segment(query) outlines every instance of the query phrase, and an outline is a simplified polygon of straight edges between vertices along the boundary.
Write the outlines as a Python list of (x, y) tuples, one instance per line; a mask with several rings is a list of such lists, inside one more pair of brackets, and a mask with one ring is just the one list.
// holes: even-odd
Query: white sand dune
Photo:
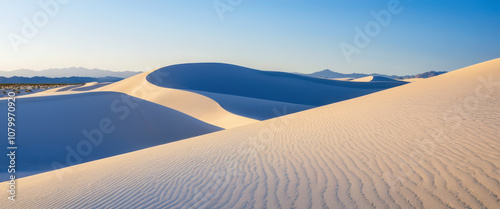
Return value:
[(211, 99), (202, 95), (186, 91), (160, 87), (153, 84), (146, 80), (146, 77), (152, 72), (145, 72), (132, 77), (109, 85), (104, 87), (93, 90), (94, 91), (108, 91), (125, 93), (132, 96), (156, 103), (176, 110), (196, 118), (207, 123), (227, 129), (252, 123), (257, 122), (257, 120), (252, 119), (236, 115), (227, 111), (221, 107), (218, 103)]
[(106, 86), (107, 85), (111, 84), (111, 82), (105, 82), (101, 83), (93, 82), (91, 83), (86, 83), (85, 85), (78, 88), (71, 89), (71, 91), (89, 91)]
[(410, 82), (416, 82), (426, 79), (424, 78), (411, 78), (409, 79), (404, 79), (401, 81)]
[(361, 97), (269, 120), (100, 160), (26, 178), (19, 180), (18, 200), (13, 203), (4, 198), (0, 202), (3, 207), (12, 208), (278, 208), (469, 208), (497, 208), (500, 204), (500, 100), (500, 58), (439, 76)]
[(348, 81), (354, 80), (356, 78), (327, 78), (333, 80)]
[(253, 123), (259, 121), (254, 119), (243, 117), (229, 112), (222, 108), (218, 103), (207, 97), (202, 95), (186, 91), (159, 87), (148, 82), (145, 78), (150, 72), (145, 72), (124, 80), (114, 83), (98, 83), (94, 82), (83, 85), (74, 85), (56, 88), (33, 94), (18, 97), (20, 98), (41, 97), (79, 94), (89, 92), (114, 92), (123, 93), (176, 110), (210, 124), (226, 129)]
[(72, 85), (60, 87), (44, 90), (40, 92), (35, 93), (26, 95), (22, 95), (18, 96), (19, 98), (40, 97), (46, 96), (65, 95), (83, 93), (87, 91), (89, 91), (111, 84), (108, 82), (101, 83), (95, 82), (88, 82), (90, 83)]
[(66, 92), (63, 94), (74, 93), (72, 92), (67, 91), (70, 90), (74, 88), (78, 88), (84, 86), (80, 84), (81, 85), (72, 85), (60, 87), (48, 89), (43, 91), (34, 93), (33, 94), (23, 95), (19, 95), (18, 98), (31, 97), (49, 96), (52, 95), (58, 95), (59, 92)]
[[(92, 92), (79, 94), (37, 97), (17, 98), (16, 127), (19, 133), (16, 141), (20, 153), (17, 158), (17, 177), (23, 177), (56, 169), (129, 152), (221, 130), (222, 128), (210, 125), (172, 109), (163, 106), (115, 92)], [(1, 181), (7, 180), (7, 170), (1, 169), (0, 176)], [(9, 150), (1, 149), (0, 154), (5, 156)], [(1, 126), (7, 126), (7, 120), (0, 122)], [(1, 100), (0, 105), (7, 106), (5, 100)]]
[(315, 108), (317, 106), (305, 105), (275, 101), (255, 98), (238, 96), (225, 94), (221, 94), (209, 92), (199, 91), (191, 91), (208, 97), (214, 100), (219, 104), (225, 109), (232, 113), (242, 116), (254, 119), (261, 120), (265, 120), (297, 112), (303, 111), (309, 109)]
[(390, 78), (379, 76), (367, 76), (362, 78), (354, 79), (353, 79), (349, 81), (358, 82), (382, 82), (380, 81), (389, 82), (403, 82), (405, 81), (395, 80)]
[(56, 88), (47, 90), (46, 93), (55, 92), (59, 92), (70, 91), (74, 89), (83, 87), (87, 85), (88, 84), (80, 85), (82, 84), (77, 84), (75, 85), (71, 85), (63, 87)]
[[(161, 87), (153, 84), (145, 78), (152, 72), (146, 72), (114, 84), (93, 82), (82, 85), (72, 85), (53, 89), (37, 94), (22, 96), (18, 97), (19, 105), (18, 124), (17, 128), (21, 130), (30, 130), (19, 137), (19, 145), (28, 153), (19, 157), (19, 165), (23, 167), (18, 173), (18, 177), (23, 177), (57, 169), (63, 167), (96, 160), (115, 155), (204, 134), (245, 125), (272, 118), (313, 108), (316, 106), (298, 104), (233, 95), (199, 91), (190, 91)], [(103, 134), (107, 142), (91, 148), (90, 154), (78, 160), (73, 160), (73, 151), (89, 141), (83, 131), (92, 129), (99, 126), (99, 119), (116, 119), (113, 125), (119, 127), (113, 133)], [(370, 91), (360, 90), (364, 93), (380, 90), (378, 86), (364, 85)], [(140, 103), (139, 108), (130, 108), (130, 104), (123, 98)], [(336, 99), (338, 95), (349, 96), (350, 92), (343, 92), (327, 96)], [(133, 115), (127, 120), (117, 119), (117, 115), (127, 114)], [(0, 180), (7, 180), (6, 170), (0, 172)], [(40, 149), (44, 144), (51, 145), (51, 149)], [(57, 134), (47, 132), (57, 126)], [(196, 64), (192, 65), (198, 70), (206, 70)], [(353, 89), (354, 94), (359, 95), (360, 91)], [(53, 162), (59, 162), (60, 166), (53, 166)], [(252, 69), (251, 73), (257, 74), (260, 72)], [(70, 122), (64, 119), (71, 115)], [(304, 85), (300, 81), (293, 85)], [(258, 79), (252, 84), (259, 85)], [(4, 149), (0, 154), (6, 154)], [(7, 122), (3, 120), (0, 125)]]
[(154, 71), (149, 74), (146, 79), (151, 83), (163, 87), (190, 91), (205, 92), (245, 97), (265, 100), (312, 106), (320, 106), (350, 99), (383, 90), (405, 84), (405, 82), (394, 81), (388, 82), (358, 82), (342, 81), (318, 78), (289, 73), (268, 71), (262, 71), (235, 65), (219, 63), (194, 63), (190, 64), (182, 64), (165, 67)]
[(287, 73), (261, 71), (228, 64), (216, 63), (196, 63), (175, 65), (140, 74), (128, 79), (94, 90), (95, 91), (104, 91), (121, 92), (174, 109), (213, 125), (227, 129), (249, 124), (276, 117), (281, 115), (275, 113), (275, 109), (286, 109), (288, 114), (335, 102), (353, 98), (404, 84), (396, 82), (364, 83), (357, 83), (314, 78)]
[[(116, 92), (123, 93), (176, 110), (210, 124), (227, 129), (249, 124), (287, 114), (293, 113), (323, 105), (341, 101), (372, 93), (403, 84), (395, 82), (357, 83), (314, 78), (287, 73), (263, 71), (232, 65), (219, 63), (197, 63), (170, 66), (149, 72), (142, 73), (133, 77), (114, 83), (87, 83), (83, 85), (73, 85), (49, 90), (39, 93), (20, 97), (36, 97), (75, 94), (89, 92)], [(276, 115), (277, 108), (281, 113)]]

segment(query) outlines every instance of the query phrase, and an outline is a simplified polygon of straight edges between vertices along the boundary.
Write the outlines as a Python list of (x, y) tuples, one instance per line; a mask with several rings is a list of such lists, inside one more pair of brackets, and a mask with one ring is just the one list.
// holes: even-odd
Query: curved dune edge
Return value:
[(357, 82), (370, 82), (375, 78), (372, 76), (368, 76), (364, 77), (355, 79), (350, 80), (352, 81)]
[(91, 82), (81, 85), (76, 85), (78, 84), (65, 86), (50, 89), (43, 91), (31, 94), (25, 95), (20, 95), (17, 97), (22, 98), (36, 97), (49, 96), (64, 95), (75, 94), (84, 93), (86, 92), (78, 91), (74, 91), (74, 90), (82, 88), (88, 88), (93, 86), (97, 86), (101, 85), (100, 83), (96, 82)]
[(215, 101), (205, 96), (198, 94), (186, 91), (168, 88), (159, 87), (147, 81), (146, 76), (153, 71), (149, 72), (145, 72), (124, 80), (91, 91), (108, 91), (121, 92), (142, 99), (156, 103), (176, 110), (196, 118), (204, 122), (226, 129), (228, 129), (253, 123), (258, 122), (258, 120), (256, 120), (233, 114), (224, 109)]
[(355, 79), (356, 78), (325, 78), (328, 79), (332, 80), (347, 81), (351, 81)]
[(17, 97), (23, 98), (32, 97), (46, 96), (61, 95), (78, 93), (80, 92), (62, 91), (65, 89), (70, 87), (74, 88), (78, 88), (84, 85), (72, 85), (70, 86), (65, 86), (49, 89), (44, 91), (26, 95), (21, 95)]
[(381, 81), (388, 82), (407, 82), (402, 80), (397, 80), (380, 76), (368, 76), (364, 77), (355, 79), (351, 79), (350, 81), (357, 82), (377, 82)]
[[(32, 207), (53, 208), (84, 207), (141, 208), (241, 208), (247, 207), (262, 208), (320, 208), (324, 207), (337, 208), (496, 208), (500, 203), (500, 140), (499, 135), (500, 105), (500, 58), (436, 77), (350, 100), (245, 126), (193, 138), (38, 175), (18, 180), (20, 197), (15, 204), (4, 198), (0, 203), (11, 208), (28, 208)], [(460, 118), (454, 107), (468, 104), (475, 97), (479, 102), (473, 108), (466, 111), (467, 118)], [(450, 111), (450, 119), (443, 118), (443, 114)]]

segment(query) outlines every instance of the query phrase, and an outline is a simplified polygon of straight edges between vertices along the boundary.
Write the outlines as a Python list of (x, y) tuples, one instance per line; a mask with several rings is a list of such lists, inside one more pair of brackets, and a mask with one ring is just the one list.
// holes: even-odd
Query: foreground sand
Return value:
[(500, 58), (432, 78), (346, 101), (265, 121), (79, 165), (26, 178), (19, 180), (19, 197), (15, 204), (4, 199), (0, 200), (1, 207), (16, 208), (251, 208), (394, 208), (398, 207), (407, 208), (498, 208), (500, 191)]

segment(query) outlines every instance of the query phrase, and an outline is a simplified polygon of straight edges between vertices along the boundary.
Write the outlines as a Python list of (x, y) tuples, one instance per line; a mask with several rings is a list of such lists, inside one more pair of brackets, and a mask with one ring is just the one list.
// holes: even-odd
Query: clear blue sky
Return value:
[[(340, 47), (341, 43), (354, 44), (355, 26), (364, 30), (366, 24), (376, 19), (369, 13), (388, 9), (388, 0), (366, 1), (344, 0), (243, 0), (239, 5), (231, 6), (228, 0), (219, 0), (233, 9), (224, 13), (222, 21), (213, 5), (214, 0), (153, 0), (149, 1), (111, 0), (74, 0), (60, 6), (59, 11), (44, 24), (33, 37), (23, 37), (23, 17), (32, 22), (33, 17), (44, 11), (37, 0), (0, 0), (0, 70), (12, 70), (24, 68), (38, 70), (50, 68), (76, 67), (97, 68), (118, 71), (142, 71), (173, 64), (189, 62), (220, 62), (236, 64), (260, 69), (307, 73), (327, 69), (347, 73), (353, 72), (397, 74), (401, 75), (418, 73), (433, 70), (452, 70), (491, 59), (500, 57), (500, 0), (494, 0), (400, 0), (401, 13), (391, 15), (391, 22), (372, 38), (368, 45), (352, 56), (349, 64)], [(14, 51), (11, 42), (13, 33), (27, 39), (27, 43), (18, 44), (18, 52)], [(40, 0), (47, 3), (56, 0)]]

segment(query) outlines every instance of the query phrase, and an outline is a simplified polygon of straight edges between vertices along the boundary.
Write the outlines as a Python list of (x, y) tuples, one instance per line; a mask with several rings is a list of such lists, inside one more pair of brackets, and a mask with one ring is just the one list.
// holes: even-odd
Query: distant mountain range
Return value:
[(315, 77), (328, 78), (360, 78), (370, 76), (378, 76), (390, 78), (394, 79), (398, 79), (419, 78), (426, 78), (435, 76), (440, 75), (446, 73), (445, 71), (435, 72), (437, 71), (432, 71), (416, 75), (410, 75), (402, 76), (392, 75), (376, 74), (378, 73), (370, 74), (357, 73), (347, 74), (335, 72), (327, 69), (326, 70), (315, 72), (310, 74), (306, 74), (306, 75)]
[[(79, 67), (73, 67), (71, 68), (57, 68), (38, 71), (23, 69), (11, 71), (0, 71), (0, 83), (76, 83), (99, 82), (115, 82), (138, 74), (142, 72), (127, 71), (119, 72), (97, 69), (90, 69)], [(437, 71), (432, 71), (416, 75), (396, 76), (398, 75), (387, 75), (374, 73), (374, 74), (353, 73), (349, 74), (339, 73), (327, 69), (325, 70), (316, 72), (309, 74), (301, 74), (314, 77), (327, 78), (360, 78), (370, 76), (376, 76), (385, 77), (393, 79), (425, 78), (436, 76), (447, 73), (443, 71), (435, 72)]]
[(39, 84), (74, 84), (78, 83), (99, 82), (99, 83), (106, 82), (114, 82), (122, 80), (124, 78), (112, 77), (103, 77), (99, 78), (85, 77), (63, 77), (59, 78), (37, 77), (31, 77), (31, 78), (15, 76), (9, 78), (0, 76), (0, 83), (3, 84)]
[(84, 77), (99, 78), (106, 77), (127, 78), (133, 76), (142, 72), (127, 71), (119, 72), (97, 69), (90, 69), (79, 67), (73, 67), (71, 68), (57, 68), (38, 71), (26, 69), (23, 69), (11, 71), (0, 71), (0, 76), (7, 77), (19, 76), (20, 77), (32, 77), (41, 76), (50, 78), (69, 77)]
[(421, 74), (413, 75), (409, 75), (400, 77), (399, 79), (403, 79), (420, 78), (427, 78), (436, 76), (447, 73), (446, 71), (430, 71)]

